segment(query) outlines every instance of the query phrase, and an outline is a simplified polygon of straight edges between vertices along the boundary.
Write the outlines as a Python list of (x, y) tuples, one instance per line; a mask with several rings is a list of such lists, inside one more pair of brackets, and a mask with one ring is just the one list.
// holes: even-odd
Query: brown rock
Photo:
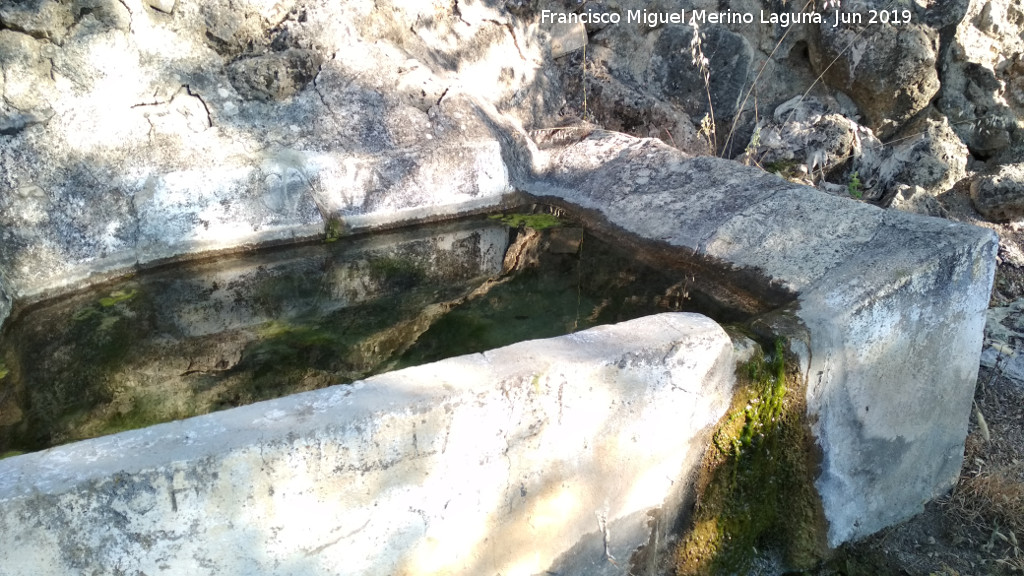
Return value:
[(1024, 218), (1024, 163), (1002, 166), (996, 172), (976, 178), (971, 184), (971, 196), (974, 206), (983, 216), (992, 221), (1006, 221)]

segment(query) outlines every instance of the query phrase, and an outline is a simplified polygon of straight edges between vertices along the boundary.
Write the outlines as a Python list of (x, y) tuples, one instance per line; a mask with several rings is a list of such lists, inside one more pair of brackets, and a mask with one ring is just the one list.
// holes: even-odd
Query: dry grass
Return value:
[[(972, 414), (965, 450), (965, 459), (958, 482), (950, 494), (927, 504), (923, 513), (914, 518), (845, 548), (839, 562), (813, 573), (817, 576), (871, 576), (890, 575), (933, 576), (1015, 576), (1024, 574), (1024, 428), (1024, 387), (991, 370), (982, 368), (974, 400), (982, 417)], [(982, 432), (981, 421), (987, 422), (988, 438)]]
[(942, 503), (943, 511), (948, 520), (961, 527), (964, 534), (972, 533), (978, 536), (977, 551), (997, 573), (1024, 574), (1024, 432), (1021, 425), (1024, 420), (1023, 392), (1018, 385), (994, 378), (986, 379), (982, 376), (976, 396), (977, 412), (972, 422), (972, 433), (967, 437), (964, 466), (956, 488)]
[(1015, 534), (1024, 535), (1024, 484), (1012, 470), (999, 467), (972, 477), (962, 477), (956, 490), (950, 499), (949, 505), (964, 522), (979, 526), (995, 526), (1003, 529), (1011, 534), (1010, 541), (1016, 541)]

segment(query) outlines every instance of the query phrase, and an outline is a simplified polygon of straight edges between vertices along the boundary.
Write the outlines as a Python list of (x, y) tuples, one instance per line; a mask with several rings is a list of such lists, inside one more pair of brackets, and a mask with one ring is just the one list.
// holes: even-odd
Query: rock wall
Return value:
[[(0, 6), (0, 261), (13, 297), (31, 297), (83, 281), (95, 273), (194, 252), (316, 235), (328, 220), (345, 220), (344, 230), (442, 213), (445, 205), (497, 203), (492, 196), (513, 190), (494, 135), (513, 126), (548, 127), (576, 116), (637, 136), (654, 136), (688, 152), (733, 155), (845, 197), (853, 190), (868, 200), (934, 213), (927, 200), (966, 176), (968, 154), (976, 160), (971, 170), (987, 170), (1021, 156), (1023, 101), (1017, 68), (1024, 52), (1021, 10), (1004, 2), (969, 0), (940, 4), (908, 3), (909, 22), (831, 27), (837, 12), (827, 8), (822, 25), (761, 23), (761, 12), (796, 15), (795, 3), (741, 0), (727, 2), (607, 0), (582, 4), (557, 0), (432, 2), (223, 1), (33, 0)], [(542, 10), (622, 14), (683, 9), (750, 13), (753, 23), (586, 25), (585, 36), (540, 21)], [(873, 0), (839, 2), (841, 15), (864, 14), (882, 5)], [(698, 54), (707, 60), (708, 83), (694, 62)]]
[[(616, 25), (590, 25), (585, 66), (581, 50), (562, 60), (569, 109), (605, 127), (643, 137), (655, 137), (690, 153), (742, 156), (744, 160), (847, 197), (851, 174), (858, 172), (866, 198), (887, 206), (904, 188), (921, 187), (922, 195), (931, 197), (949, 190), (965, 173), (966, 158), (972, 158), (973, 170), (986, 171), (1022, 156), (1024, 139), (1024, 108), (1019, 70), (1024, 60), (1024, 12), (1013, 2), (994, 0), (962, 0), (947, 2), (905, 2), (898, 6), (879, 0), (847, 0), (814, 4), (753, 0), (679, 0), (675, 1), (601, 0), (574, 9), (579, 12), (621, 14), (623, 22)], [(674, 12), (752, 15), (751, 22), (697, 23), (624, 23), (629, 12)], [(781, 17), (795, 18), (815, 11), (823, 16), (821, 24), (787, 24)], [(537, 9), (566, 10), (560, 1), (540, 0)], [(707, 59), (707, 81), (695, 63), (699, 54)], [(871, 23), (871, 14), (887, 10), (887, 21)]]
[(343, 231), (360, 226), (357, 216), (470, 202), (512, 190), (492, 135), (466, 94), (503, 109), (505, 116), (539, 121), (553, 106), (549, 86), (558, 83), (544, 66), (543, 31), (485, 2), (450, 4), (412, 2), (155, 2), (103, 0), (64, 2), (33, 0), (0, 8), (0, 62), (4, 78), (0, 125), (0, 262), (15, 297), (27, 297), (83, 280), (93, 273), (193, 252), (317, 235), (329, 219), (346, 219)]

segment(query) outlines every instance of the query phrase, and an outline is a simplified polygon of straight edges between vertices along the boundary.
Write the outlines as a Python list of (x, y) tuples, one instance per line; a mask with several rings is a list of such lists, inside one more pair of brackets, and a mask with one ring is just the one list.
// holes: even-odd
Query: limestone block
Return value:
[(963, 227), (952, 231), (946, 221), (885, 211), (868, 250), (862, 250), (801, 294), (798, 315), (810, 330), (811, 356), (807, 397), (809, 412), (817, 419), (813, 429), (823, 452), (822, 470), (816, 484), (830, 522), (829, 540), (832, 545), (862, 537), (918, 513), (925, 503), (950, 489), (958, 478), (977, 373), (985, 316), (994, 270), (996, 240), (978, 228)]
[(896, 192), (890, 205), (890, 208), (908, 212), (930, 216), (942, 217), (947, 214), (946, 209), (937, 201), (935, 197), (929, 194), (922, 188), (918, 186), (909, 186), (901, 184), (896, 187)]
[(51, 77), (51, 64), (44, 44), (25, 34), (8, 30), (0, 30), (0, 69), (5, 77), (5, 81), (2, 86), (5, 103), (24, 113), (40, 113), (48, 108), (53, 84)]
[(976, 177), (971, 183), (970, 191), (973, 205), (986, 218), (993, 221), (1006, 221), (1024, 218), (1024, 163), (1000, 166), (994, 173)]
[(733, 387), (732, 343), (722, 329), (705, 317), (691, 314), (664, 314), (548, 340), (536, 341), (378, 376), (368, 380), (66, 446), (0, 461), (0, 561), (10, 576), (106, 571), (113, 565), (132, 572), (310, 574), (343, 571), (347, 574), (537, 574), (549, 569), (565, 574), (620, 574), (635, 549), (651, 541), (651, 521), (665, 531), (701, 459), (708, 431), (728, 407)]
[(19, 31), (37, 37), (41, 37), (53, 41), (61, 41), (74, 20), (70, 4), (51, 0), (31, 0), (26, 2), (7, 2), (0, 6), (0, 23), (4, 28)]

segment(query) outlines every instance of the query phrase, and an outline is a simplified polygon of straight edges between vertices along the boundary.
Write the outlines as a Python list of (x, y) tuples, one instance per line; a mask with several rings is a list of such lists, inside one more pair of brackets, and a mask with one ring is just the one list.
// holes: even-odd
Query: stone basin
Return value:
[[(665, 320), (588, 333), (383, 376), (356, 392), (337, 390), (284, 399), (1, 461), (2, 532), (18, 535), (5, 541), (0, 557), (18, 573), (64, 573), (73, 567), (162, 565), (214, 574), (237, 569), (331, 573), (321, 562), (354, 542), (386, 554), (365, 556), (343, 573), (480, 573), (481, 568), (508, 574), (565, 568), (564, 573), (616, 572), (620, 561), (645, 545), (656, 549), (665, 524), (640, 518), (676, 516), (699, 460), (700, 448), (679, 451), (676, 442), (703, 444), (726, 404), (729, 377), (706, 377), (731, 363), (723, 333), (695, 318), (658, 336)], [(0, 262), (5, 299), (27, 299), (122, 273), (135, 263), (157, 261), (199, 249), (226, 249), (254, 241), (308, 237), (312, 228), (349, 233), (533, 202), (553, 203), (576, 216), (590, 230), (636, 251), (636, 257), (666, 268), (695, 271), (694, 282), (729, 306), (757, 315), (766, 331), (785, 337), (799, 364), (808, 423), (818, 451), (815, 481), (830, 547), (854, 540), (909, 517), (954, 484), (961, 462), (998, 242), (992, 232), (835, 198), (730, 161), (687, 156), (659, 142), (584, 128), (528, 134), (507, 125), (485, 105), (452, 96), (449, 112), (468, 120), (475, 139), (462, 147), (415, 157), (420, 173), (451, 173), (452, 186), (485, 182), (460, 195), (396, 190), (391, 205), (325, 210), (320, 217), (283, 211), (270, 228), (190, 242), (203, 229), (162, 227), (121, 252), (63, 260), (64, 276), (18, 268), (19, 250), (8, 250)], [(592, 370), (618, 373), (600, 395), (602, 409), (626, 410), (633, 417), (671, 402), (652, 393), (632, 396), (657, 381), (708, 406), (660, 421), (651, 437), (632, 432), (610, 437), (614, 449), (562, 427), (574, 440), (532, 438), (542, 430), (520, 418), (519, 410), (541, 410), (540, 422), (552, 423), (561, 388), (520, 365), (534, 345), (554, 352), (544, 365), (559, 366), (579, 354), (595, 360)], [(526, 530), (507, 537), (482, 518), (502, 507), (526, 512), (527, 523), (559, 521), (576, 531), (554, 539)], [(550, 470), (530, 450), (548, 453), (548, 440), (566, 451), (549, 484), (510, 474), (512, 436), (526, 443), (516, 457)], [(614, 489), (603, 484), (616, 469), (633, 468), (630, 460), (605, 460), (635, 438), (644, 453), (671, 454)], [(683, 384), (651, 375), (650, 364), (626, 359), (646, 357), (651, 349), (676, 351), (659, 357), (673, 366), (705, 365)], [(342, 206), (365, 182), (326, 191), (297, 188), (295, 205)], [(406, 404), (375, 385), (414, 386), (404, 379), (449, 382), (456, 391), (416, 392)], [(430, 465), (447, 440), (490, 445), (481, 457), (468, 449), (456, 464)], [(296, 152), (289, 160), (308, 176), (344, 159)], [(194, 204), (177, 206), (217, 220), (215, 197), (199, 186)], [(456, 403), (475, 413), (463, 433), (442, 431), (459, 416), (441, 416)], [(349, 401), (372, 397), (377, 404), (351, 404), (374, 424), (343, 426)], [(688, 355), (688, 326), (695, 326), (714, 352)], [(465, 461), (505, 489), (496, 492), (466, 478)], [(353, 501), (341, 500), (336, 481), (351, 472)], [(235, 556), (236, 542), (255, 538), (269, 546)], [(582, 406), (591, 401), (589, 383), (566, 387)], [(482, 363), (495, 374), (471, 379), (452, 376)], [(374, 522), (373, 506), (392, 510), (389, 530)], [(430, 493), (459, 495), (443, 502), (424, 499), (428, 486), (445, 487)], [(210, 546), (183, 559), (177, 553), (199, 546), (188, 534)], [(470, 391), (469, 381), (486, 382), (484, 392)], [(367, 476), (400, 465), (402, 473)], [(582, 426), (595, 406), (576, 415)], [(93, 541), (90, 526), (107, 526)], [(604, 488), (579, 488), (586, 478)]]

